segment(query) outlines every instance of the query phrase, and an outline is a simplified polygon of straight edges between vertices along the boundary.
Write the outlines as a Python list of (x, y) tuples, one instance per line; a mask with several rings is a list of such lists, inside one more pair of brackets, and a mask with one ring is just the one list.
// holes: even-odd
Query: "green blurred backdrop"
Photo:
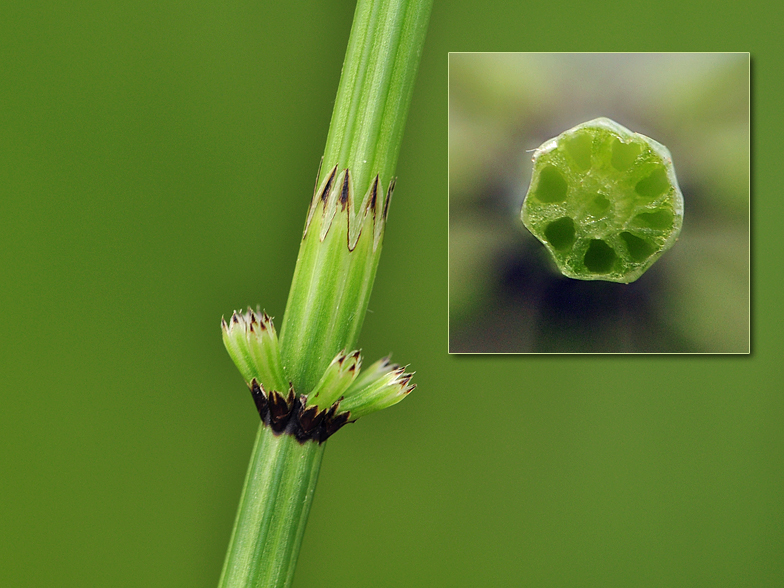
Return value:
[[(750, 160), (749, 54), (745, 53), (455, 53), (450, 56), (449, 105), (450, 146), (449, 177), (450, 352), (670, 352), (748, 353), (750, 344), (749, 174)], [(632, 285), (567, 279), (560, 274), (545, 247), (522, 226), (520, 211), (532, 174), (531, 151), (568, 128), (603, 115), (665, 144), (670, 149), (685, 203), (685, 223), (677, 245)]]
[[(672, 586), (784, 586), (784, 508), (782, 504), (782, 271), (780, 182), (782, 58), (779, 30), (770, 15), (712, 2), (609, 3), (599, 10), (590, 4), (436, 1), (409, 121), (378, 279), (361, 341), (370, 359), (388, 352), (417, 370), (418, 389), (405, 403), (352, 425), (330, 440), (295, 582), (297, 587)], [(0, 587), (211, 587), (217, 583), (257, 423), (249, 395), (221, 345), (219, 319), (234, 308), (257, 303), (281, 317), (314, 178), (323, 147), (353, 10), (351, 3), (171, 2), (3, 2), (0, 10), (0, 387)], [(752, 354), (734, 357), (448, 356), (447, 345), (447, 51), (751, 51), (752, 62)]]

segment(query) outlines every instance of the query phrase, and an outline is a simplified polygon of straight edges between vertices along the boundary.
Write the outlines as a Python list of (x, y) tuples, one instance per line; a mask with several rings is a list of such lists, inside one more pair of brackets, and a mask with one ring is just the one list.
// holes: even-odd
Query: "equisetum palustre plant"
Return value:
[(433, 0), (358, 0), (325, 149), (307, 215), (295, 270), (279, 337), (271, 317), (259, 309), (235, 312), (222, 325), (224, 344), (247, 384), (261, 420), (219, 585), (223, 587), (290, 587), (327, 439), (346, 424), (399, 402), (414, 389), (409, 372), (384, 357), (366, 367), (356, 346), (374, 281), (395, 182), (395, 168)]
[(533, 153), (534, 170), (529, 190), (522, 208), (522, 222), (549, 250), (560, 271), (567, 277), (586, 280), (602, 280), (626, 283), (635, 281), (677, 240), (683, 221), (683, 198), (676, 179), (670, 153), (664, 146), (650, 138), (631, 131), (607, 118), (599, 118), (577, 126), (546, 142)]

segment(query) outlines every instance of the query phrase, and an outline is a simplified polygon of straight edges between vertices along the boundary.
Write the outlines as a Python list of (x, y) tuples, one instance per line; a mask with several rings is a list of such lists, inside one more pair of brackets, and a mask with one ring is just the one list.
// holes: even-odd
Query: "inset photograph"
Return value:
[(750, 54), (744, 53), (451, 53), (449, 57), (449, 353), (750, 353)]

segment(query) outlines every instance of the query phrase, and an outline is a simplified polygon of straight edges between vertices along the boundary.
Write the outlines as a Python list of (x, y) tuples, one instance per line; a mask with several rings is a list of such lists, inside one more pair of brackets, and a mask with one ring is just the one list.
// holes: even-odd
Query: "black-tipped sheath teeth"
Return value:
[[(320, 187), (317, 179), (303, 233), (304, 240), (307, 236), (319, 203), (322, 207), (321, 214), (323, 221), (327, 223), (321, 230), (321, 241), (331, 228), (335, 214), (338, 210), (346, 215), (348, 251), (354, 251), (362, 232), (362, 228), (368, 215), (372, 216), (373, 234), (373, 250), (377, 248), (383, 234), (383, 227), (387, 221), (390, 201), (396, 184), (396, 178), (391, 179), (385, 193), (377, 173), (371, 181), (366, 193), (355, 194), (351, 170), (344, 167), (341, 173), (337, 164), (329, 171)], [(320, 174), (323, 158), (318, 169)], [(330, 198), (335, 190), (334, 200)], [(377, 202), (379, 198), (383, 199), (382, 203)], [(377, 211), (378, 205), (382, 209)]]
[(319, 411), (316, 406), (306, 407), (307, 398), (303, 396), (297, 397), (292, 387), (285, 397), (280, 393), (274, 390), (267, 393), (258, 381), (254, 378), (249, 385), (253, 399), (262, 422), (277, 434), (288, 434), (294, 436), (302, 444), (308, 441), (323, 442), (348, 422), (350, 418), (350, 412), (337, 413), (339, 400), (325, 410)]

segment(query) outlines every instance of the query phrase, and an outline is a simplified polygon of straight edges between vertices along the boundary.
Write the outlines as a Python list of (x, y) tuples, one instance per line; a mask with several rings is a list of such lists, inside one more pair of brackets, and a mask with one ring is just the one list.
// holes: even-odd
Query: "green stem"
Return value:
[(275, 433), (263, 423), (259, 428), (222, 574), (219, 583), (219, 588), (289, 586), (293, 578), (297, 558), (317, 480), (325, 445), (311, 441), (301, 444), (292, 435)]
[[(357, 201), (364, 196), (378, 175), (380, 202), (388, 190), (394, 174), (431, 8), (433, 0), (359, 0), (357, 7), (317, 185), (321, 184), (335, 166), (341, 171), (349, 168)], [(380, 244), (369, 248), (371, 239), (361, 239), (364, 250), (349, 252), (345, 246), (346, 236), (339, 230), (330, 230), (324, 242), (319, 245), (315, 230), (309, 229), (301, 247), (281, 330), (281, 351), (287, 374), (298, 393), (309, 393), (337, 352), (355, 348), (366, 311), (381, 250)]]
[[(352, 29), (317, 186), (331, 176), (331, 189), (311, 203), (279, 339), (282, 372), (291, 385), (294, 420), (299, 418), (298, 410), (340, 350), (354, 349), (366, 311), (377, 267), (395, 168), (433, 0), (359, 0)], [(289, 429), (275, 434), (268, 424), (262, 424), (256, 442), (220, 584), (220, 588), (290, 587), (325, 444), (312, 440), (299, 442)], [(245, 378), (253, 377), (266, 387), (279, 386), (277, 379), (249, 361), (243, 362), (240, 351), (264, 338), (256, 331), (244, 339), (251, 324), (260, 327), (250, 314), (247, 319), (232, 317), (231, 326), (224, 324), (226, 348), (245, 370)], [(409, 374), (390, 372), (390, 379), (379, 403), (392, 404), (413, 388), (408, 386)], [(275, 418), (274, 410), (281, 412), (287, 390), (259, 390), (256, 399), (269, 399), (269, 418)]]

